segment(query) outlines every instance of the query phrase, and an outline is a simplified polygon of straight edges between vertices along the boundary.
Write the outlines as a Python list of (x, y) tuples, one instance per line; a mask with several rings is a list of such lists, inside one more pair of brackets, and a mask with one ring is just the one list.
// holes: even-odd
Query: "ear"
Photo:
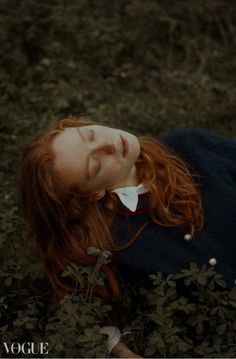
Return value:
[(91, 195), (90, 193), (89, 200), (93, 202), (93, 201), (97, 201), (104, 197), (105, 195), (105, 190), (100, 190), (102, 191), (97, 191), (92, 193)]

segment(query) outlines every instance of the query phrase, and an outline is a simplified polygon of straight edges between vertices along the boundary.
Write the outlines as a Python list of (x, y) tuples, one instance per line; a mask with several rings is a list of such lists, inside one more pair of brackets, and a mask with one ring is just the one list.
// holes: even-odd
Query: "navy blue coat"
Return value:
[[(230, 287), (235, 286), (236, 282), (236, 141), (228, 139), (202, 129), (180, 129), (161, 137), (160, 140), (164, 142), (187, 162), (201, 177), (197, 180), (202, 198), (206, 217), (204, 228), (196, 234), (193, 240), (189, 242), (184, 239), (186, 230), (160, 226), (152, 222), (143, 231), (136, 241), (119, 255), (117, 259), (119, 272), (125, 281), (129, 281), (148, 288), (151, 282), (147, 275), (160, 271), (166, 275), (178, 272), (184, 268), (188, 268), (190, 263), (194, 262), (199, 266), (209, 263), (211, 259), (216, 260), (215, 270), (222, 274)], [(139, 195), (138, 207), (135, 213), (130, 212), (119, 201), (119, 210), (115, 220), (113, 230), (115, 242), (123, 243), (129, 240), (141, 225), (149, 219), (147, 208), (149, 194)]]

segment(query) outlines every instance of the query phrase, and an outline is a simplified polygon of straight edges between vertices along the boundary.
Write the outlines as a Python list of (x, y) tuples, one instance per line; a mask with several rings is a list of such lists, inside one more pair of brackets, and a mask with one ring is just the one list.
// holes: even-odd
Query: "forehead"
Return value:
[(85, 158), (85, 147), (83, 142), (80, 137), (77, 126), (72, 128), (66, 128), (54, 138), (52, 145), (52, 149), (55, 156), (55, 166), (57, 170), (67, 184), (73, 184), (85, 180), (85, 174), (83, 170), (83, 165)]

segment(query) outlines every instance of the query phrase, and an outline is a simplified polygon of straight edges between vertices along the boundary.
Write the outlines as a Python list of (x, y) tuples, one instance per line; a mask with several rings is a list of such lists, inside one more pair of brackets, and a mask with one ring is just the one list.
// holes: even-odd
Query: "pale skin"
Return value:
[(98, 125), (90, 125), (86, 126), (67, 128), (61, 133), (55, 137), (52, 146), (53, 150), (56, 155), (55, 164), (62, 178), (67, 185), (77, 185), (81, 193), (86, 193), (92, 196), (98, 192), (101, 196), (107, 191), (121, 187), (138, 185), (139, 181), (137, 175), (135, 162), (136, 162), (140, 153), (140, 145), (137, 137), (130, 133), (116, 129)]
[(122, 342), (117, 343), (117, 345), (115, 345), (111, 352), (112, 356), (112, 357), (123, 358), (142, 358), (142, 357), (135, 353), (130, 350), (126, 345), (126, 344), (121, 341)]
[[(98, 200), (102, 198), (107, 191), (117, 188), (131, 186), (136, 186), (141, 182), (138, 178), (135, 164), (140, 154), (140, 145), (137, 137), (130, 133), (121, 130), (99, 125), (89, 125), (86, 126), (67, 128), (55, 137), (52, 146), (53, 151), (56, 156), (55, 163), (57, 169), (62, 179), (68, 187), (76, 185), (81, 193), (87, 194), (91, 200)], [(142, 358), (139, 355), (133, 352), (121, 340), (112, 350), (111, 354), (113, 357), (128, 358)]]

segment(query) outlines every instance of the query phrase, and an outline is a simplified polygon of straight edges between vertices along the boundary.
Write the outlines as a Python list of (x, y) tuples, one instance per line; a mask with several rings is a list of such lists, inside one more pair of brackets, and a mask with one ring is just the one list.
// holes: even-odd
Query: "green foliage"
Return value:
[(127, 315), (124, 316), (124, 326), (129, 325), (132, 334), (129, 335), (128, 342), (131, 347), (137, 352), (142, 353), (146, 356), (151, 357), (234, 357), (236, 353), (236, 288), (231, 289), (227, 289), (224, 279), (212, 269), (205, 266), (198, 268), (193, 262), (189, 269), (185, 269), (174, 275), (169, 275), (166, 279), (160, 272), (149, 276), (153, 281), (153, 287), (149, 290), (142, 288), (136, 289), (135, 298), (135, 311), (132, 319), (127, 309)]
[[(61, 306), (49, 320), (46, 326), (44, 336), (46, 341), (50, 343), (49, 351), (51, 356), (57, 357), (59, 356), (72, 357), (76, 356), (85, 357), (104, 357), (108, 355), (106, 345), (106, 335), (99, 333), (100, 325), (105, 319), (109, 320), (109, 313), (112, 306), (106, 305), (98, 298), (93, 295), (94, 287), (98, 285), (104, 286), (104, 275), (100, 270), (102, 265), (109, 263), (110, 259), (111, 253), (107, 251), (101, 251), (94, 247), (90, 247), (86, 250), (89, 254), (97, 257), (97, 261), (96, 266), (78, 266), (72, 263), (66, 268), (62, 275), (63, 277), (72, 276), (75, 278), (75, 290), (73, 294), (65, 296), (60, 302)], [(83, 293), (77, 291), (78, 287), (81, 290), (86, 289)]]
[[(18, 293), (13, 292), (9, 295), (7, 303), (5, 296), (1, 298), (1, 318), (7, 325), (0, 326), (1, 340), (9, 343), (17, 341), (19, 342), (30, 341), (36, 342), (45, 341), (49, 343), (49, 352), (51, 357), (107, 357), (106, 336), (99, 332), (99, 324), (105, 320), (109, 319), (110, 306), (105, 304), (98, 298), (93, 295), (94, 285), (104, 285), (104, 276), (100, 270), (101, 266), (109, 261), (110, 252), (106, 251), (103, 252), (93, 247), (89, 247), (87, 252), (98, 257), (97, 266), (77, 266), (72, 263), (66, 268), (62, 275), (64, 277), (73, 276), (75, 280), (75, 288), (74, 293), (67, 295), (61, 300), (59, 309), (54, 308), (48, 301), (50, 294), (48, 290), (46, 291), (41, 288), (42, 294), (37, 296), (30, 296), (29, 291), (22, 291)], [(10, 298), (14, 301), (17, 296), (23, 300), (19, 303), (11, 302)], [(78, 288), (82, 289), (86, 286), (86, 294), (77, 291)], [(48, 319), (48, 304), (52, 314)], [(14, 306), (14, 311), (9, 313), (9, 306)], [(0, 350), (1, 355), (5, 354), (2, 346)], [(9, 287), (9, 283), (4, 284)]]
[[(148, 357), (171, 357), (175, 356), (188, 357), (233, 357), (236, 353), (236, 288), (228, 289), (223, 278), (212, 269), (205, 266), (199, 268), (192, 262), (189, 268), (183, 270), (179, 273), (165, 277), (160, 272), (150, 275), (154, 285), (149, 289), (139, 288), (134, 285), (127, 287), (121, 279), (122, 291), (121, 305), (122, 309), (122, 316), (121, 321), (123, 332), (128, 332), (122, 338), (132, 350)], [(75, 288), (74, 293), (67, 295), (61, 300), (59, 309), (51, 308), (52, 315), (47, 318), (47, 298), (50, 292), (41, 290), (41, 295), (30, 296), (28, 291), (23, 291), (1, 298), (1, 317), (5, 325), (0, 326), (1, 340), (6, 342), (17, 341), (48, 341), (50, 357), (108, 357), (106, 346), (106, 336), (99, 331), (104, 321), (110, 318), (111, 306), (104, 304), (101, 299), (93, 295), (94, 285), (104, 285), (104, 275), (101, 271), (101, 266), (110, 261), (110, 253), (91, 247), (87, 252), (98, 257), (97, 266), (78, 266), (72, 263), (65, 270), (62, 276), (73, 276), (75, 280)], [(11, 302), (10, 298), (15, 302), (15, 297), (21, 295), (22, 303)], [(9, 313), (9, 306), (14, 306), (14, 311)], [(83, 293), (79, 292), (78, 288), (87, 290)]]
[[(106, 356), (105, 335), (98, 334), (102, 315), (109, 315), (110, 309), (93, 295), (94, 284), (104, 284), (105, 277), (99, 270), (102, 264), (109, 260), (109, 253), (103, 254), (92, 248), (90, 255), (97, 255), (99, 259), (97, 267), (77, 267), (73, 263), (64, 271), (64, 276), (72, 274), (78, 280), (74, 295), (65, 297), (59, 310), (47, 320), (47, 315), (51, 290), (42, 268), (36, 257), (35, 244), (26, 237), (27, 226), (22, 219), (17, 188), (16, 173), (24, 146), (51, 122), (70, 113), (90, 116), (101, 123), (126, 129), (137, 134), (149, 134), (156, 135), (180, 127), (202, 127), (236, 139), (235, 75), (236, 67), (235, 49), (236, 35), (236, 4), (234, 0), (182, 1), (150, 0), (87, 1), (41, 0), (1, 0), (0, 5), (0, 92), (0, 226), (0, 330), (1, 342), (49, 340), (51, 353), (56, 356)], [(154, 287), (149, 291), (122, 284), (123, 327), (132, 332), (125, 339), (134, 350), (149, 356), (235, 356), (236, 317), (235, 289), (230, 291), (226, 288), (222, 278), (210, 269), (197, 267), (192, 264), (189, 269), (164, 279), (160, 274), (153, 274)], [(181, 294), (177, 289), (179, 281), (187, 293)], [(84, 286), (87, 290), (84, 297), (76, 290)], [(0, 356), (4, 356), (3, 349), (0, 344)]]

